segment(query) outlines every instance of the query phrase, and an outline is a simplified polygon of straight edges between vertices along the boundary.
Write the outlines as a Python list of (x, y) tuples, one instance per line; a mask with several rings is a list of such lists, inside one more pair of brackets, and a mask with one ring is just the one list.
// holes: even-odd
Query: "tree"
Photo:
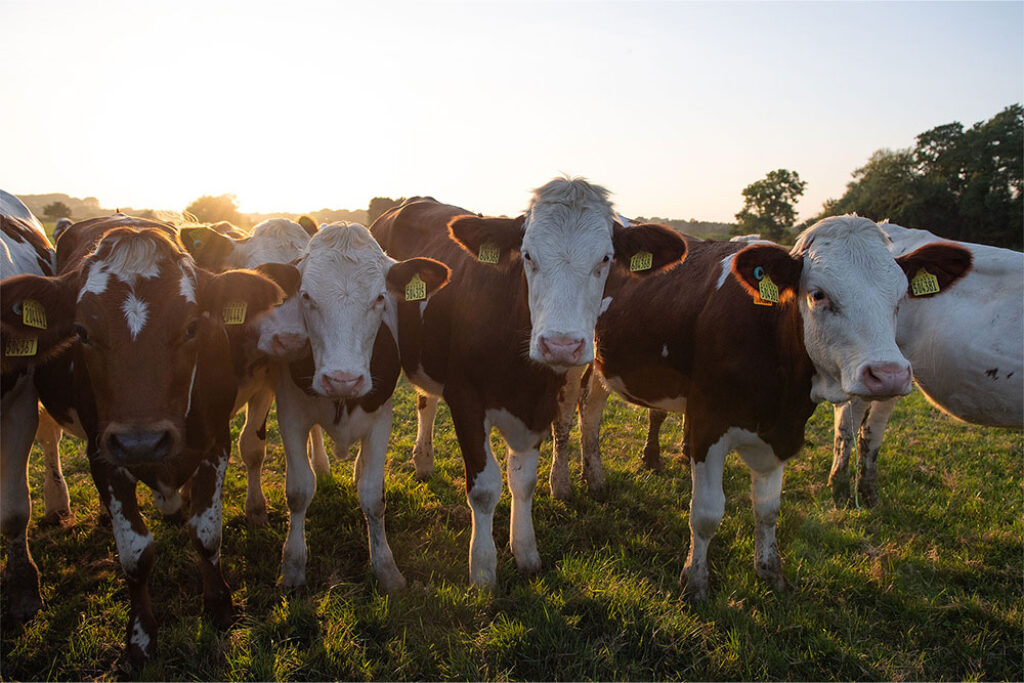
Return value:
[(370, 200), (368, 208), (368, 215), (367, 219), (369, 224), (372, 224), (375, 220), (389, 209), (401, 204), (404, 198), (396, 200), (386, 197), (375, 197)]
[(198, 222), (209, 223), (224, 221), (228, 221), (236, 225), (244, 226), (247, 222), (238, 210), (237, 201), (235, 194), (224, 194), (216, 196), (201, 196), (186, 207), (185, 212), (193, 215)]
[(780, 241), (786, 236), (795, 221), (796, 213), (793, 204), (803, 193), (806, 187), (806, 182), (801, 180), (797, 172), (784, 169), (777, 169), (766, 174), (765, 178), (755, 182), (743, 189), (744, 207), (736, 216), (738, 223), (731, 233), (737, 235), (757, 233), (767, 240)]
[(62, 218), (69, 218), (72, 214), (72, 210), (64, 202), (57, 201), (45, 206), (43, 212), (44, 216), (52, 220), (56, 220)]

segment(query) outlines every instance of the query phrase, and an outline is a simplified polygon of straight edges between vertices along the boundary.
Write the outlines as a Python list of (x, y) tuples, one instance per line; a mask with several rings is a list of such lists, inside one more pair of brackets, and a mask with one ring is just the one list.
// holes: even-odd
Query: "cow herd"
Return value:
[(202, 570), (204, 611), (217, 626), (233, 621), (231, 594), (221, 572), (221, 497), (230, 450), (230, 419), (244, 407), (247, 415), (238, 446), (248, 475), (245, 515), (254, 526), (268, 523), (261, 479), (268, 411), (274, 399), (286, 461), (287, 532), (279, 581), (287, 588), (304, 585), (308, 552), (304, 525), (319, 474), (328, 470), (324, 432), (343, 450), (358, 442), (355, 485), (368, 528), (370, 567), (385, 591), (406, 586), (385, 533), (385, 462), (392, 425), (392, 394), (402, 372), (419, 392), (414, 460), (417, 478), (429, 478), (433, 467), (432, 426), (440, 397), (448, 404), (465, 467), (467, 500), (473, 516), (468, 565), (471, 584), (490, 588), (497, 581), (493, 518), (503, 487), (503, 473), (489, 442), (495, 428), (509, 446), (505, 470), (511, 495), (509, 542), (518, 568), (529, 573), (541, 568), (531, 512), (541, 442), (553, 432), (552, 496), (570, 495), (566, 440), (578, 407), (585, 481), (592, 492), (603, 485), (599, 438), (601, 412), (611, 391), (653, 412), (647, 461), (657, 464), (657, 427), (666, 410), (683, 414), (692, 481), (689, 551), (682, 578), (687, 597), (698, 601), (709, 591), (707, 549), (724, 515), (724, 456), (736, 450), (751, 470), (756, 572), (778, 587), (784, 583), (775, 534), (785, 464), (803, 445), (805, 424), (819, 401), (836, 403), (836, 449), (831, 481), (838, 502), (850, 494), (848, 459), (859, 428), (865, 500), (873, 502), (877, 450), (892, 404), (917, 381), (932, 401), (951, 414), (976, 423), (1022, 428), (1024, 257), (1015, 252), (942, 241), (927, 233), (851, 216), (827, 218), (802, 233), (792, 251), (767, 242), (705, 242), (654, 224), (635, 224), (614, 213), (607, 191), (582, 179), (557, 178), (536, 189), (523, 216), (489, 219), (427, 197), (412, 197), (370, 225), (271, 219), (244, 233), (227, 224), (179, 226), (120, 214), (56, 226), (54, 250), (38, 222), (15, 196), (0, 193), (4, 245), (0, 319), (3, 382), (0, 522), (7, 547), (4, 587), (13, 618), (28, 619), (41, 607), (39, 576), (28, 549), (27, 457), (35, 437), (48, 457), (43, 491), (48, 515), (67, 514), (68, 500), (55, 447), (61, 428), (86, 440), (90, 470), (110, 522), (131, 600), (125, 643), (131, 659), (142, 660), (154, 654), (158, 630), (147, 590), (156, 550), (135, 498), (139, 480), (149, 487), (162, 514), (187, 522)]

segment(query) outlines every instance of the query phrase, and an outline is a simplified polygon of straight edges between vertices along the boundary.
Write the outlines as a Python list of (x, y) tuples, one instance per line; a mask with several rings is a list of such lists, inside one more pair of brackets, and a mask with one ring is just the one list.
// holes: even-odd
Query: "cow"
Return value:
[[(238, 441), (239, 450), (247, 473), (246, 519), (251, 525), (261, 527), (267, 524), (267, 508), (261, 482), (261, 472), (266, 450), (266, 421), (274, 396), (274, 380), (270, 374), (268, 359), (288, 360), (300, 355), (309, 347), (297, 301), (291, 300), (298, 287), (298, 280), (286, 292), (290, 300), (252, 326), (256, 338), (247, 345), (246, 373), (235, 401), (235, 412), (246, 406), (246, 419)], [(232, 268), (255, 268), (272, 264), (289, 264), (300, 259), (311, 236), (316, 233), (316, 225), (304, 215), (298, 222), (282, 218), (268, 219), (256, 225), (251, 234), (243, 233), (226, 221), (212, 225), (185, 225), (180, 227), (181, 239), (198, 264), (205, 269), (216, 272)], [(311, 431), (310, 456), (317, 476), (329, 474), (330, 468), (320, 427), (316, 425)]]
[(472, 585), (493, 588), (496, 578), (496, 550), (492, 530), (493, 514), (504, 485), (501, 469), (490, 448), (490, 430), (497, 427), (509, 447), (507, 471), (512, 497), (510, 544), (519, 570), (533, 573), (541, 568), (532, 521), (532, 497), (536, 482), (538, 450), (557, 412), (557, 396), (569, 368), (588, 364), (593, 358), (594, 325), (603, 306), (606, 280), (614, 262), (643, 276), (678, 264), (685, 254), (685, 242), (670, 229), (646, 224), (627, 229), (616, 222), (607, 190), (580, 178), (557, 178), (536, 189), (525, 213), (515, 218), (485, 218), (429, 198), (415, 198), (387, 211), (372, 224), (371, 233), (392, 258), (430, 257), (451, 267), (451, 283), (428, 301), (398, 302), (399, 350), (403, 370), (420, 393), (444, 398), (449, 406), (464, 463), (467, 498), (473, 516), (468, 568)]
[(855, 396), (873, 399), (904, 395), (911, 390), (911, 367), (896, 345), (896, 309), (907, 296), (916, 297), (907, 284), (922, 271), (932, 276), (940, 294), (948, 290), (971, 268), (971, 252), (953, 244), (932, 244), (894, 259), (887, 236), (873, 221), (855, 216), (827, 217), (802, 233), (791, 252), (772, 244), (704, 241), (689, 237), (685, 264), (658, 278), (624, 280), (597, 325), (596, 369), (580, 410), (582, 455), (593, 469), (601, 466), (598, 440), (600, 417), (610, 389), (636, 405), (685, 414), (685, 435), (692, 479), (689, 552), (681, 577), (686, 596), (695, 602), (706, 598), (709, 580), (706, 550), (724, 515), (722, 476), (725, 455), (737, 450), (750, 470), (755, 521), (755, 572), (778, 588), (785, 585), (775, 535), (784, 464), (803, 446), (805, 424), (819, 401), (843, 402)]
[(305, 516), (317, 486), (305, 447), (311, 427), (319, 425), (335, 439), (339, 453), (346, 453), (353, 442), (361, 444), (354, 469), (358, 496), (368, 527), (370, 565), (382, 588), (389, 593), (407, 585), (396, 565), (385, 534), (384, 474), (393, 413), (392, 397), (401, 369), (398, 347), (400, 333), (396, 307), (399, 301), (429, 302), (448, 281), (449, 268), (436, 260), (416, 257), (400, 261), (388, 257), (363, 225), (340, 222), (323, 225), (309, 241), (297, 264), (302, 284), (296, 301), (309, 343), (305, 355), (289, 362), (273, 362), (280, 431), (287, 460), (286, 491), (289, 510), (289, 526), (282, 553), (280, 583), (288, 589), (305, 584), (308, 551), (305, 539)]
[[(39, 404), (33, 367), (23, 367), (3, 372), (0, 382), (0, 528), (8, 545), (8, 561), (2, 576), (10, 599), (9, 610), (12, 618), (19, 622), (27, 620), (42, 607), (38, 570), (30, 554), (27, 541), (27, 526), (32, 512), (27, 475), (28, 460), (34, 435), (42, 447), (45, 460), (43, 492), (47, 523), (58, 523), (70, 516), (70, 500), (59, 457), (57, 445), (61, 436), (60, 428)], [(42, 226), (28, 208), (15, 196), (0, 189), (0, 279), (22, 274), (53, 276), (56, 266), (56, 256)]]
[(166, 513), (180, 508), (179, 488), (190, 480), (191, 498), (190, 536), (200, 558), (205, 613), (220, 628), (232, 622), (231, 594), (220, 569), (221, 494), (230, 448), (229, 419), (239, 380), (236, 335), (284, 297), (276, 283), (255, 271), (230, 271), (216, 276), (196, 267), (170, 224), (117, 214), (73, 224), (58, 238), (56, 276), (20, 275), (0, 281), (0, 297), (5, 303), (0, 318), (4, 373), (32, 366), (37, 374), (45, 371), (50, 381), (40, 387), (40, 397), (60, 424), (78, 423), (85, 434), (91, 474), (111, 524), (132, 604), (126, 630), (126, 652), (134, 662), (151, 657), (157, 643), (157, 624), (151, 609), (148, 582), (155, 559), (154, 541), (137, 507), (136, 484), (141, 481), (153, 490), (155, 503)]
[[(1024, 257), (1020, 252), (983, 245), (954, 242), (972, 253), (973, 267), (956, 287), (940, 298), (910, 298), (898, 309), (896, 339), (903, 353), (912, 364), (915, 381), (927, 399), (940, 410), (957, 419), (974, 424), (1017, 429), (1024, 428)], [(857, 398), (835, 406), (834, 454), (829, 483), (837, 507), (850, 503), (851, 491), (848, 463), (856, 438), (860, 453), (859, 499), (870, 505), (878, 503), (877, 458), (886, 425), (897, 399), (869, 402)], [(880, 226), (893, 241), (894, 254), (900, 256), (943, 240), (927, 230), (906, 228), (886, 222)]]

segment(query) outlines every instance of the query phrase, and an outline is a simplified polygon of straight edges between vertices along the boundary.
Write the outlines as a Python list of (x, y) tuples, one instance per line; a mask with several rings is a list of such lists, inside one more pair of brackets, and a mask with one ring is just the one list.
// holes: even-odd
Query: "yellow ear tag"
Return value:
[(244, 323), (246, 318), (247, 303), (243, 301), (241, 302), (229, 302), (224, 307), (222, 313), (224, 324), (229, 325), (239, 325)]
[(916, 296), (939, 293), (940, 289), (937, 277), (928, 272), (922, 268), (917, 273), (911, 282), (912, 293)]
[(11, 357), (23, 357), (36, 355), (38, 347), (38, 340), (34, 337), (30, 339), (9, 339), (5, 347), (5, 355)]
[(45, 310), (40, 302), (30, 299), (22, 300), (22, 316), (24, 325), (44, 330), (47, 329), (47, 324)]
[(409, 302), (426, 299), (427, 289), (426, 285), (417, 272), (405, 287), (405, 300)]
[(639, 251), (632, 256), (630, 260), (630, 272), (639, 272), (651, 269), (653, 262), (653, 255), (651, 252), (643, 251)]
[(760, 299), (764, 302), (776, 303), (779, 302), (779, 291), (776, 285), (771, 280), (769, 276), (766, 273), (759, 283), (759, 291)]
[(481, 245), (478, 254), (478, 258), (479, 262), (493, 264), (498, 264), (500, 257), (500, 251), (497, 245), (491, 242), (488, 242)]

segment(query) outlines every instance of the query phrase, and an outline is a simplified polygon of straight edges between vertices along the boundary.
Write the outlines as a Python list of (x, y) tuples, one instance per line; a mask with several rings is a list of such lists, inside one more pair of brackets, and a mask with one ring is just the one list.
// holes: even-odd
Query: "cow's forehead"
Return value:
[(376, 296), (384, 281), (391, 262), (366, 228), (360, 224), (336, 223), (325, 226), (310, 239), (306, 247), (300, 267), (303, 280), (303, 289), (315, 288), (352, 295), (364, 293)]
[(166, 290), (168, 295), (178, 296), (195, 304), (195, 271), (190, 259), (162, 232), (151, 230), (140, 231), (129, 230), (108, 232), (98, 243), (95, 250), (82, 263), (83, 278), (78, 297), (79, 302), (88, 294), (100, 296), (107, 292), (113, 282), (120, 282), (130, 288), (137, 288), (148, 282), (146, 289), (156, 292)]
[(300, 257), (311, 237), (299, 224), (287, 219), (269, 219), (258, 224), (253, 230), (252, 236), (239, 245), (245, 256), (243, 265), (249, 268), (268, 263), (288, 263)]
[[(868, 219), (852, 216), (842, 216), (823, 220), (801, 234), (792, 253), (802, 255), (804, 263), (803, 282), (805, 286), (817, 286), (848, 287), (858, 290), (857, 296), (865, 296), (874, 292), (897, 296), (904, 285), (902, 271), (893, 258), (890, 239), (876, 224)], [(842, 292), (829, 292), (839, 296)]]
[(535, 190), (528, 209), (523, 242), (525, 248), (546, 251), (550, 250), (572, 257), (607, 250), (611, 244), (614, 216), (612, 204), (608, 200), (608, 191), (583, 179), (558, 178)]

